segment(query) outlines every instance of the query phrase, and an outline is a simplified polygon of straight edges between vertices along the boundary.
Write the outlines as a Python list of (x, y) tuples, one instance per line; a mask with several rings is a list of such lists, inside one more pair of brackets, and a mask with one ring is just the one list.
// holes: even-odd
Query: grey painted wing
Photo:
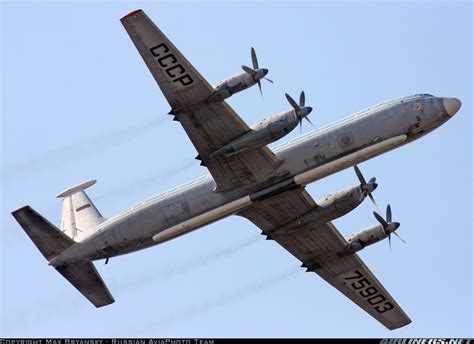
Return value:
[(300, 260), (307, 269), (316, 273), (389, 329), (395, 329), (409, 324), (411, 320), (377, 279), (368, 268), (356, 254), (340, 257), (339, 253), (348, 245), (346, 241), (332, 223), (314, 223), (314, 217), (311, 221), (305, 220), (305, 214), (315, 207), (315, 203), (307, 192), (301, 189), (285, 192), (256, 204), (239, 214), (249, 219), (273, 239)]
[(121, 19), (122, 23), (169, 103), (176, 118), (181, 124), (197, 150), (200, 158), (211, 173), (217, 185), (217, 190), (222, 191), (263, 181), (273, 172), (280, 162), (278, 158), (266, 147), (244, 152), (228, 158), (216, 160), (208, 158), (210, 154), (244, 134), (250, 130), (248, 126), (226, 102), (207, 103), (206, 101), (214, 91), (212, 87), (150, 19), (143, 11), (139, 10), (131, 13)]

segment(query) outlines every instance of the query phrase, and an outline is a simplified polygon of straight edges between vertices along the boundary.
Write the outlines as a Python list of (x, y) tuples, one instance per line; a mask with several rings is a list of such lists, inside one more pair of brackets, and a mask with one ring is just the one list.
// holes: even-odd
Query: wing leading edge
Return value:
[(314, 223), (314, 217), (310, 222), (308, 214), (316, 206), (314, 201), (304, 189), (299, 189), (285, 192), (258, 203), (238, 214), (247, 218), (260, 228), (266, 234), (282, 246), (302, 262), (302, 266), (316, 273), (385, 326), (391, 330), (407, 325), (411, 320), (358, 256), (355, 254), (343, 256), (338, 255), (349, 245), (332, 223)]
[(280, 161), (267, 147), (260, 148), (244, 152), (231, 157), (220, 159), (208, 158), (213, 152), (246, 133), (250, 130), (248, 126), (225, 101), (208, 103), (207, 99), (213, 94), (214, 89), (189, 62), (143, 11), (139, 10), (131, 13), (120, 20), (170, 105), (172, 109), (170, 113), (180, 122), (198, 152), (198, 157), (209, 170), (215, 181), (217, 191), (223, 191), (252, 184), (263, 180), (274, 172)]

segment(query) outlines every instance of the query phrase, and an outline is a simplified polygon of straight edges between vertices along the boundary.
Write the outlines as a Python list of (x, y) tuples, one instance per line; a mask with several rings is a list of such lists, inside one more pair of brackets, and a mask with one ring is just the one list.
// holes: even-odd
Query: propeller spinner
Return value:
[(373, 213), (378, 222), (381, 224), (384, 230), (388, 237), (390, 250), (391, 250), (391, 235), (392, 233), (398, 237), (403, 243), (406, 243), (396, 232), (400, 225), (400, 223), (396, 222), (392, 222), (392, 214), (390, 205), (388, 203), (386, 211), (386, 219), (382, 219), (384, 218), (376, 212), (374, 211)]
[(265, 77), (268, 73), (268, 69), (263, 68), (259, 68), (258, 62), (255, 50), (252, 46), (251, 48), (251, 54), (252, 64), (253, 68), (247, 67), (249, 66), (242, 65), (242, 69), (247, 73), (251, 75), (255, 82), (257, 82), (260, 93), (263, 98), (263, 96), (261, 84), (261, 79), (265, 79), (271, 83), (273, 83), (273, 81)]
[(286, 92), (285, 95), (287, 99), (290, 104), (294, 109), (299, 122), (300, 130), (300, 135), (302, 132), (302, 120), (305, 119), (316, 129), (316, 128), (309, 118), (307, 116), (311, 113), (312, 109), (312, 107), (305, 106), (305, 94), (303, 90), (300, 95), (299, 104), (289, 95)]

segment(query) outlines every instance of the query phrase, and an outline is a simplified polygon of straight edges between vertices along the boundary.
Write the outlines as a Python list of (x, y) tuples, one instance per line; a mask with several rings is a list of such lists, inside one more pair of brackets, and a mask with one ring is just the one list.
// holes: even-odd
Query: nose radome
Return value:
[(460, 100), (456, 98), (443, 98), (443, 104), (445, 108), (445, 109), (449, 116), (453, 116), (460, 108), (462, 104)]

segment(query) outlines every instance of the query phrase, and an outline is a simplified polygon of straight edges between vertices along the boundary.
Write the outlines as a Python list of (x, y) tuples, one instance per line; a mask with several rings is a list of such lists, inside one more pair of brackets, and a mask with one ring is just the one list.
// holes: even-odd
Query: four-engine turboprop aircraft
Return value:
[(287, 95), (293, 108), (249, 127), (223, 99), (260, 82), (267, 72), (259, 68), (253, 51), (253, 69), (245, 66), (243, 73), (212, 87), (142, 11), (138, 10), (123, 17), (121, 21), (171, 107), (170, 113), (183, 127), (198, 152), (197, 159), (208, 168), (210, 174), (134, 207), (107, 220), (103, 217), (83, 190), (94, 184), (95, 179), (70, 188), (57, 195), (64, 200), (60, 230), (28, 205), (11, 213), (51, 265), (97, 307), (108, 305), (114, 300), (92, 262), (139, 250), (167, 241), (233, 214), (248, 218), (270, 239), (274, 240), (302, 262), (302, 266), (320, 276), (389, 329), (394, 329), (407, 325), (411, 320), (358, 256), (356, 252), (395, 233), (400, 224), (392, 221), (391, 208), (387, 207), (386, 218), (374, 213), (379, 224), (344, 238), (330, 221), (351, 212), (368, 196), (373, 200), (372, 193), (377, 187), (374, 178), (367, 182), (356, 165), (355, 170), (360, 183), (316, 201), (305, 190), (305, 185), (420, 138), (448, 121), (462, 107), (459, 99), (420, 94), (385, 102), (303, 136), (273, 150), (265, 146), (285, 135), (310, 114), (312, 108), (306, 107), (303, 92), (299, 104)]

